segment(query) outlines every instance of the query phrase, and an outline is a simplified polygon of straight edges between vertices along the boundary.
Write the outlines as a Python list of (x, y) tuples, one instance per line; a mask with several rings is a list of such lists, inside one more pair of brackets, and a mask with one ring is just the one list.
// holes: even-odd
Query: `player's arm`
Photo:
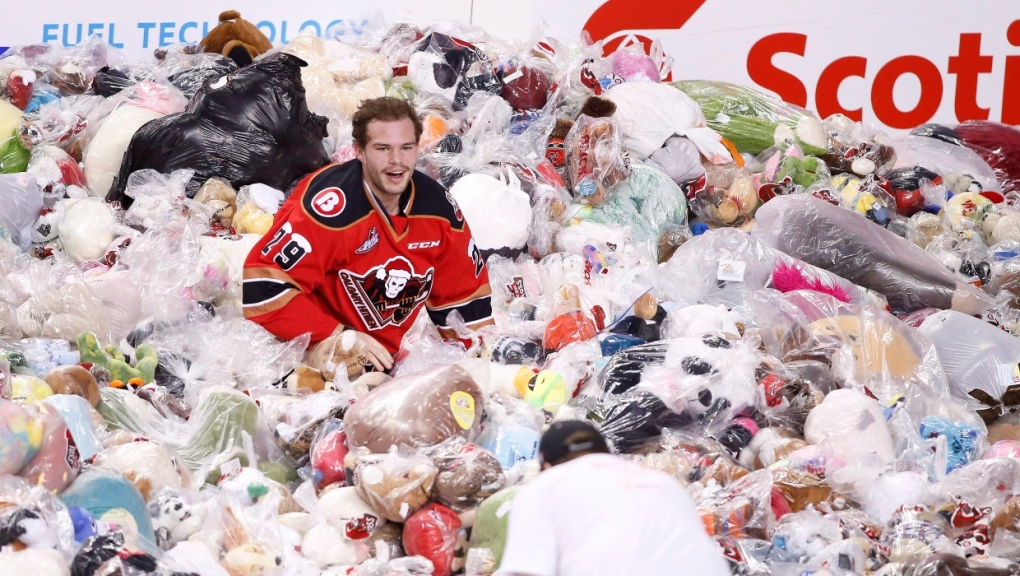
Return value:
[(277, 215), (272, 227), (250, 252), (244, 266), (242, 292), (244, 317), (260, 324), (277, 337), (288, 340), (310, 331), (312, 343), (321, 341), (333, 334), (341, 322), (322, 309), (310, 295), (320, 286), (332, 266), (334, 257), (342, 249), (343, 235), (327, 229), (306, 215), (294, 195), (303, 195), (313, 177), (309, 176), (296, 189)]
[(491, 290), (484, 261), (471, 236), (470, 229), (465, 222), (461, 230), (450, 229), (446, 246), (442, 250), (439, 260), (436, 265), (432, 291), (426, 306), (430, 318), (437, 327), (444, 338), (456, 339), (456, 334), (450, 325), (449, 315), (456, 310), (463, 318), (468, 327), (476, 330), (484, 326), (493, 324), (491, 301)]

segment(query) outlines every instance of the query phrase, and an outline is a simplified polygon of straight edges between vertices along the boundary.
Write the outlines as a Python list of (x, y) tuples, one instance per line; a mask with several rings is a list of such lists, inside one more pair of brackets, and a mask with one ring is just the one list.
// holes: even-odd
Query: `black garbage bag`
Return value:
[(191, 58), (196, 65), (184, 68), (174, 73), (168, 74), (167, 79), (189, 99), (194, 97), (197, 93), (207, 82), (216, 80), (237, 70), (237, 66), (232, 59), (218, 55), (208, 54), (198, 54)]
[(235, 189), (248, 184), (262, 183), (285, 191), (291, 183), (326, 164), (329, 160), (322, 144), (328, 120), (309, 111), (299, 70), (307, 65), (302, 59), (279, 52), (207, 85), (199, 91), (182, 113), (171, 115), (146, 123), (133, 135), (117, 177), (105, 200), (129, 207), (133, 200), (124, 193), (130, 174), (140, 169), (153, 169), (165, 174), (181, 169), (194, 169), (195, 173), (187, 188), (188, 197), (193, 197), (208, 178), (217, 177), (230, 183)]

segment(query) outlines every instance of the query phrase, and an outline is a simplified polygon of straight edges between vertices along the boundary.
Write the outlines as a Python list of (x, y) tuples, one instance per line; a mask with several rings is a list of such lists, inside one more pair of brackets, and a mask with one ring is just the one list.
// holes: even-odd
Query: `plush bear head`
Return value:
[(476, 507), (481, 501), (503, 488), (505, 480), (499, 460), (489, 452), (460, 438), (455, 438), (437, 447), (433, 457), (433, 462), (438, 470), (435, 485), (434, 493), (438, 501), (458, 511)]
[(423, 455), (405, 456), (394, 453), (386, 454), (363, 454), (357, 457), (351, 452), (347, 461), (354, 470), (354, 483), (361, 498), (385, 519), (395, 522), (403, 522), (413, 513), (428, 503), (435, 481), (437, 470), (431, 461)]
[(241, 18), (239, 11), (230, 10), (222, 12), (219, 16), (219, 24), (204, 37), (200, 43), (206, 53), (217, 53), (230, 58), (242, 67), (251, 64), (256, 57), (272, 49), (272, 44), (266, 36), (253, 24)]

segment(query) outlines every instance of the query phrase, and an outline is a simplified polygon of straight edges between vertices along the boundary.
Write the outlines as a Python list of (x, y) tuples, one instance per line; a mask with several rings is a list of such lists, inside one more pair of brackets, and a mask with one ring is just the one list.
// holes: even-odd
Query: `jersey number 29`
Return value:
[(312, 246), (304, 236), (294, 232), (291, 224), (287, 221), (277, 232), (272, 239), (262, 250), (262, 255), (267, 255), (272, 251), (273, 247), (279, 244), (289, 237), (288, 241), (283, 245), (273, 260), (283, 271), (288, 271), (296, 265), (303, 257), (312, 252)]

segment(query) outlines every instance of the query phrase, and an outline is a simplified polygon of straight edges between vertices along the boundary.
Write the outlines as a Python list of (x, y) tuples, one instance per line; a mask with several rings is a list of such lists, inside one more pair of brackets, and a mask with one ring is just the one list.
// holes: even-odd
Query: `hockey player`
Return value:
[(243, 302), (245, 317), (258, 323), (278, 337), (289, 340), (310, 331), (313, 346), (332, 346), (344, 331), (353, 330), (365, 347), (369, 362), (377, 368), (390, 369), (403, 336), (423, 306), (444, 337), (455, 338), (446, 316), (456, 309), (472, 329), (492, 323), (488, 274), (465, 219), (444, 187), (416, 169), (422, 125), (411, 104), (397, 98), (381, 98), (365, 101), (352, 119), (357, 159), (338, 165), (330, 165), (302, 179), (277, 213), (272, 228), (249, 254), (244, 267)]

